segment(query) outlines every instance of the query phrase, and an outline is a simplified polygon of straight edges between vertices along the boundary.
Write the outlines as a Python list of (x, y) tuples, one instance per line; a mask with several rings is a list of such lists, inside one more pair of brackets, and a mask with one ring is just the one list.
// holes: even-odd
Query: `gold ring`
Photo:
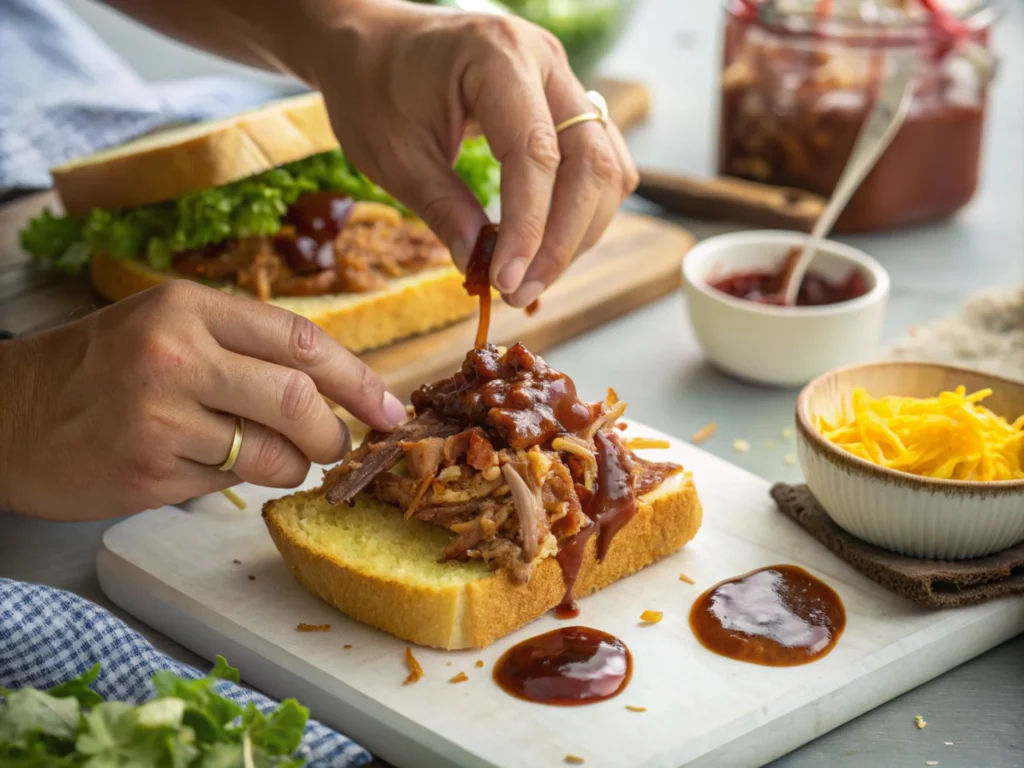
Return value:
[(583, 122), (590, 121), (598, 121), (605, 126), (609, 118), (607, 103), (601, 94), (596, 91), (588, 91), (586, 95), (587, 99), (594, 105), (595, 111), (586, 112), (570, 118), (556, 125), (555, 130), (557, 134), (568, 128)]
[(219, 471), (223, 472), (227, 472), (231, 471), (236, 462), (239, 455), (244, 433), (244, 419), (241, 417), (236, 417), (234, 434), (231, 447), (227, 457), (223, 464), (219, 467)]

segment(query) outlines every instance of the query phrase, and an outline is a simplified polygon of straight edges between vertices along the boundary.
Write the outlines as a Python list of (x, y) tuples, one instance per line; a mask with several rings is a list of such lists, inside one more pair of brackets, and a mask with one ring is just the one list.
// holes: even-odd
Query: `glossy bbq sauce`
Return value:
[(637, 514), (637, 505), (632, 476), (625, 463), (625, 449), (616, 437), (599, 431), (595, 436), (597, 467), (596, 490), (592, 493), (577, 485), (576, 490), (584, 511), (594, 524), (581, 530), (563, 543), (556, 557), (561, 568), (566, 591), (563, 600), (555, 610), (556, 617), (563, 619), (576, 617), (579, 612), (573, 589), (579, 573), (587, 543), (592, 535), (597, 534), (597, 558), (599, 562), (603, 560), (616, 533)]
[(580, 626), (561, 628), (523, 641), (506, 652), (494, 667), (494, 678), (497, 684), (509, 694), (531, 702), (562, 706), (575, 706), (599, 702), (614, 697), (628, 685), (632, 671), (632, 657), (627, 647), (618, 638), (598, 630)]
[(353, 211), (354, 201), (344, 194), (330, 191), (304, 193), (290, 206), (285, 217), (285, 223), (292, 231), (284, 230), (273, 239), (274, 247), (284, 258), (294, 272), (301, 275), (315, 274), (335, 266), (334, 240), (348, 222)]
[(693, 604), (689, 619), (691, 628), (699, 642), (708, 650), (731, 659), (767, 666), (796, 666), (819, 660), (833, 649), (846, 625), (845, 609), (837, 593), (824, 583), (801, 568), (790, 565), (777, 565), (758, 570), (720, 583), (702, 594)]
[[(800, 253), (797, 249), (790, 249), (781, 269), (777, 271), (754, 271), (734, 274), (707, 283), (713, 288), (736, 298), (767, 304), (783, 304), (782, 293), (787, 272)], [(844, 281), (834, 282), (810, 271), (805, 274), (796, 301), (796, 306), (826, 306), (851, 300), (868, 293), (868, 287), (863, 274), (855, 268)]]
[(486, 345), (489, 331), (491, 303), (490, 279), (489, 274), (498, 234), (498, 225), (490, 224), (482, 227), (468, 262), (464, 286), (470, 296), (478, 296), (480, 300), (478, 327), (475, 342), (475, 349), (481, 349)]

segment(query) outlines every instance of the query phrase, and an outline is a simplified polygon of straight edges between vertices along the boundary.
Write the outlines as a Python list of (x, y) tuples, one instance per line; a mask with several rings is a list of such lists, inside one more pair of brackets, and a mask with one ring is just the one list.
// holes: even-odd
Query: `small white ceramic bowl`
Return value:
[(862, 271), (869, 291), (856, 299), (822, 307), (780, 307), (738, 299), (709, 286), (709, 282), (745, 272), (781, 270), (788, 248), (804, 244), (807, 234), (778, 231), (743, 231), (705, 239), (686, 254), (682, 269), (689, 316), (696, 338), (708, 360), (727, 373), (746, 380), (774, 386), (798, 386), (829, 370), (872, 358), (880, 336), (890, 285), (888, 274), (878, 262), (855, 248), (826, 240), (812, 262), (811, 271), (835, 282), (846, 279), (853, 268)]
[(853, 389), (862, 388), (874, 397), (889, 396), (931, 397), (962, 385), (970, 392), (991, 387), (993, 394), (982, 404), (1011, 422), (1024, 412), (1024, 384), (960, 368), (929, 363), (885, 362), (847, 368), (823, 375), (805, 387), (796, 401), (797, 453), (809, 488), (834, 521), (851, 534), (877, 546), (909, 556), (950, 560), (977, 557), (1004, 550), (1024, 540), (1024, 480), (983, 482), (932, 479), (883, 468), (855, 456), (827, 441), (817, 430), (817, 417), (836, 418), (844, 402), (849, 406)]

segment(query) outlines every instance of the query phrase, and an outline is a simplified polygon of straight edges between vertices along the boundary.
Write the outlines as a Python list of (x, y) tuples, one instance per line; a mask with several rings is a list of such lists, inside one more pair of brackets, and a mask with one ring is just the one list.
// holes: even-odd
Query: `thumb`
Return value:
[(465, 272), (472, 249), (481, 228), (491, 223), (479, 201), (450, 165), (439, 155), (422, 152), (410, 156), (401, 171), (401, 178), (386, 187), (424, 222), (448, 248), (458, 269)]

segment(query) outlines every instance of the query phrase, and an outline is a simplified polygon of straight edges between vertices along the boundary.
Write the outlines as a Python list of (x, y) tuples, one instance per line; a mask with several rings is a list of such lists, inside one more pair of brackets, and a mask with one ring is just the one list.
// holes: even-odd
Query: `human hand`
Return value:
[[(176, 280), (146, 291), (65, 326), (4, 344), (0, 352), (0, 389), (15, 393), (0, 424), (0, 470), (0, 504), (21, 513), (56, 520), (89, 520), (125, 515), (217, 491), (243, 481), (274, 487), (293, 487), (305, 480), (311, 463), (337, 462), (350, 447), (348, 430), (321, 397), (322, 393), (374, 428), (388, 431), (406, 418), (405, 409), (372, 370), (326, 336), (314, 323), (280, 308), (227, 294), (190, 282)], [(232, 444), (236, 415), (245, 418), (244, 437), (232, 472), (219, 472)]]
[(572, 72), (560, 43), (544, 30), (515, 17), (460, 13), (395, 0), (309, 0), (301, 4), (305, 21), (290, 28), (302, 30), (288, 56), (292, 68), (324, 94), (335, 132), (347, 155), (358, 168), (409, 206), (449, 247), (458, 266), (464, 270), (478, 232), (488, 220), (480, 205), (451, 168), (469, 124), (478, 124), (502, 166), (501, 193), (502, 221), (491, 270), (491, 282), (514, 306), (528, 306), (576, 257), (594, 245), (623, 201), (637, 187), (638, 175), (621, 135), (613, 123), (581, 122), (556, 135), (555, 125), (594, 108)]

